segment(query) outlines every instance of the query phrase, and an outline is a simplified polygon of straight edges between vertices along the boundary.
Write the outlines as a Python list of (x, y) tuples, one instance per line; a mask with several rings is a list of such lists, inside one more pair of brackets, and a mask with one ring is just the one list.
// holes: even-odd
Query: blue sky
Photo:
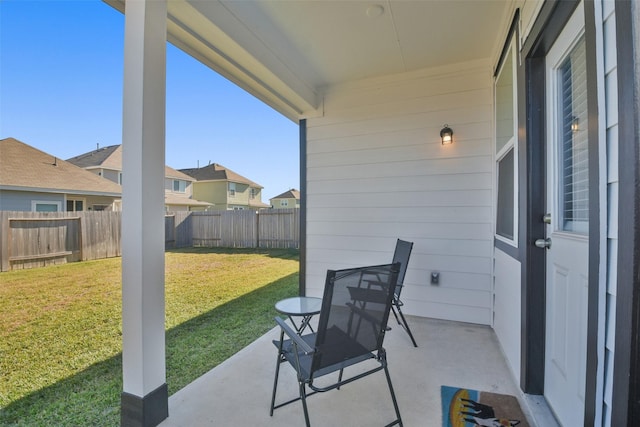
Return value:
[[(0, 0), (0, 138), (13, 137), (59, 158), (66, 159), (102, 146), (120, 144), (122, 137), (122, 93), (124, 30), (124, 15), (99, 0)], [(299, 188), (299, 156), (298, 125), (277, 112), (172, 45), (167, 45), (167, 63), (166, 163), (176, 169), (203, 166), (211, 162), (219, 163), (264, 186), (262, 197), (263, 202), (291, 188)]]

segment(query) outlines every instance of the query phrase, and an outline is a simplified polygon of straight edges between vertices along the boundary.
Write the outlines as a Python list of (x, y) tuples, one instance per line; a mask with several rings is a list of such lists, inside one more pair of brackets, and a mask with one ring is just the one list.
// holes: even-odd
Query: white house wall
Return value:
[[(493, 250), (492, 203), (493, 198), (492, 89), (491, 66), (490, 61), (477, 61), (444, 68), (426, 70), (359, 82), (329, 89), (324, 99), (324, 117), (307, 119), (307, 295), (321, 295), (327, 269), (391, 262), (396, 238), (414, 241), (414, 246), (402, 293), (406, 314), (486, 324), (492, 323), (492, 254)], [(454, 130), (454, 144), (441, 146), (439, 132), (445, 123)], [(440, 272), (440, 285), (429, 284), (430, 272)]]
[(520, 378), (521, 340), (521, 262), (515, 259), (496, 248), (495, 253), (494, 290), (495, 294), (494, 309), (494, 330), (502, 348), (504, 354), (515, 378)]

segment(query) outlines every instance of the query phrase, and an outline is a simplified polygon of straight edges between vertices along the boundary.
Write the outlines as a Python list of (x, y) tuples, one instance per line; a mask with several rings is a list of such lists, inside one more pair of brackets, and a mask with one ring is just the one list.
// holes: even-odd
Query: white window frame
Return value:
[(34, 212), (39, 212), (36, 207), (39, 205), (55, 205), (57, 208), (56, 212), (62, 212), (62, 202), (58, 201), (50, 201), (36, 200), (32, 200), (31, 203), (31, 211)]
[[(559, 67), (573, 50), (582, 40), (584, 33), (583, 18), (578, 19), (571, 19), (566, 27), (565, 32), (571, 32), (573, 38), (570, 43), (567, 43), (563, 50), (558, 50), (553, 56), (549, 54), (546, 59), (547, 63), (551, 65), (547, 71), (546, 79), (547, 89), (547, 106), (548, 114), (551, 118), (551, 122), (547, 125), (547, 139), (556, 138), (559, 126), (558, 107), (557, 102), (560, 98), (558, 91), (558, 76), (557, 71)], [(577, 229), (572, 231), (564, 229), (563, 216), (560, 212), (562, 208), (561, 203), (556, 193), (555, 197), (550, 197), (548, 210), (556, 220), (552, 221), (553, 232), (569, 238), (580, 240), (588, 240), (588, 223), (582, 227), (578, 226)], [(558, 153), (547, 153), (547, 161), (548, 167), (552, 167), (552, 180), (554, 188), (557, 188), (560, 180), (559, 176)], [(584, 126), (584, 122), (580, 125)]]
[(286, 199), (280, 201), (280, 206), (283, 207), (288, 207), (288, 200)]
[[(518, 134), (517, 90), (518, 86), (517, 77), (517, 64), (518, 54), (516, 38), (512, 37), (508, 48), (511, 54), (511, 60), (510, 64), (505, 61), (501, 66), (493, 85), (494, 105), (494, 141), (495, 163), (494, 169), (495, 173), (494, 182), (495, 187), (494, 214), (494, 235), (496, 239), (515, 247), (518, 246), (519, 213), (518, 204), (518, 189), (519, 179), (517, 134)], [(513, 149), (514, 166), (513, 164), (513, 239), (497, 234), (498, 225), (497, 221), (498, 213), (499, 167), (500, 161)], [(511, 70), (513, 82), (513, 101), (512, 105), (513, 109), (513, 130), (511, 138), (496, 152), (497, 144), (497, 127), (496, 123), (498, 118), (496, 92), (496, 86), (502, 73), (506, 70), (507, 65), (511, 66)]]
[(74, 197), (76, 198), (66, 198), (65, 201), (65, 209), (67, 204), (70, 201), (74, 202), (74, 210), (72, 211), (66, 211), (69, 212), (76, 212), (76, 202), (82, 202), (83, 207), (83, 211), (88, 209), (87, 208), (86, 198), (80, 198)]
[[(174, 192), (181, 193), (185, 193), (187, 185), (186, 186), (186, 181), (182, 180), (174, 179), (172, 183), (172, 191)], [(176, 190), (176, 183), (178, 187), (178, 190)]]
[(232, 182), (229, 182), (228, 185), (228, 193), (231, 197), (235, 196), (236, 192), (236, 183)]

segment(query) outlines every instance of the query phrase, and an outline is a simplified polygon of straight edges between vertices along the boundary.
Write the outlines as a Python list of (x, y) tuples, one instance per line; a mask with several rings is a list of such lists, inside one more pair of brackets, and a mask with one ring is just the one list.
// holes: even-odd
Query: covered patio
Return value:
[[(295, 405), (268, 419), (268, 398), (275, 356), (267, 336), (170, 399), (165, 376), (163, 235), (163, 176), (165, 128), (165, 50), (167, 40), (300, 125), (300, 295), (320, 296), (326, 270), (387, 263), (396, 238), (415, 242), (403, 290), (404, 312), (412, 316), (420, 349), (413, 349), (402, 332), (389, 334), (389, 359), (406, 425), (439, 425), (439, 385), (453, 385), (514, 394), (526, 392), (549, 404), (562, 425), (626, 425), (640, 416), (626, 410), (638, 401), (635, 377), (636, 303), (637, 254), (637, 223), (632, 203), (619, 203), (619, 199), (637, 201), (637, 144), (618, 144), (618, 133), (630, 141), (638, 141), (637, 65), (637, 18), (640, 12), (633, 2), (536, 0), (356, 1), (104, 0), (126, 14), (123, 129), (125, 183), (123, 187), (123, 363), (122, 424), (135, 426), (217, 424), (237, 416), (229, 425), (300, 425)], [(310, 416), (369, 417), (379, 421), (382, 404), (371, 411), (359, 397), (376, 389), (373, 382), (364, 392), (341, 390), (358, 398), (338, 400), (353, 405), (337, 411), (334, 398), (315, 396)], [(326, 420), (329, 425), (368, 425), (359, 419), (352, 424)], [(618, 79), (634, 90), (618, 89)]]
[[(512, 395), (517, 397), (531, 427), (552, 427), (558, 425), (540, 400), (521, 392), (507, 366), (495, 335), (490, 327), (465, 323), (423, 318), (411, 316), (408, 320), (419, 346), (415, 349), (403, 329), (390, 319), (391, 331), (386, 335), (385, 344), (388, 353), (389, 367), (404, 426), (436, 427), (442, 425), (440, 386), (446, 385)], [(305, 424), (301, 404), (297, 402), (275, 410), (273, 417), (268, 416), (274, 374), (276, 350), (271, 340), (278, 339), (278, 327), (274, 329), (169, 398), (169, 418), (160, 424), (162, 427), (232, 425), (295, 427)], [(379, 372), (336, 390), (312, 396), (308, 400), (311, 424), (315, 426), (366, 426), (381, 425), (393, 419), (394, 413), (383, 373)], [(281, 369), (281, 379), (278, 390), (278, 401), (282, 402), (298, 395), (294, 370), (285, 364)]]

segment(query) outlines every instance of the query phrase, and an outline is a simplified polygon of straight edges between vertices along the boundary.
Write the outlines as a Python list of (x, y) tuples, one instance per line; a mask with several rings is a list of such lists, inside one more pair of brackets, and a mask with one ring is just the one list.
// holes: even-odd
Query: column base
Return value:
[(168, 388), (166, 383), (145, 396), (141, 397), (128, 393), (122, 391), (121, 398), (121, 427), (154, 427), (160, 424), (164, 419), (168, 418)]

